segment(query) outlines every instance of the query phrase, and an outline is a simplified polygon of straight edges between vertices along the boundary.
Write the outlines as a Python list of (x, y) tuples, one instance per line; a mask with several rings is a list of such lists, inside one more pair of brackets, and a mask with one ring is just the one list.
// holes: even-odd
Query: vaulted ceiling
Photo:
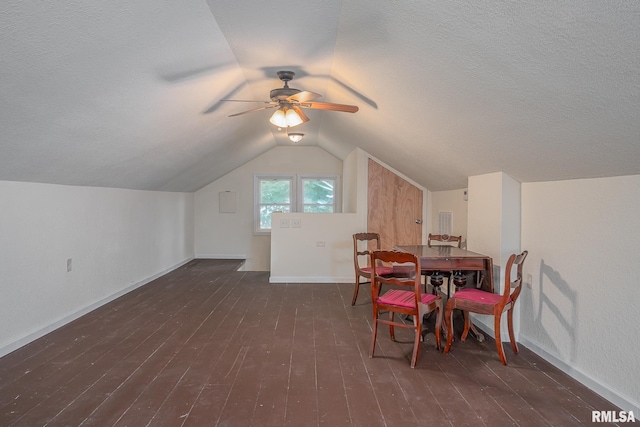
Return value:
[(322, 94), (320, 101), (359, 105), (359, 113), (306, 110), (311, 121), (291, 129), (306, 134), (300, 145), (317, 145), (341, 159), (358, 146), (433, 191), (466, 187), (468, 176), (503, 171), (522, 182), (640, 174), (640, 1), (600, 1), (484, 2), (357, 0), (233, 0), (128, 0), (38, 1), (4, 0), (0, 5), (0, 180), (10, 180), (171, 191), (195, 191), (277, 145), (292, 145), (286, 135), (268, 122), (272, 109), (231, 117), (227, 116), (261, 104), (224, 102), (220, 99), (269, 100), (269, 90), (283, 86), (276, 76), (277, 70), (292, 70), (297, 74), (290, 86)]

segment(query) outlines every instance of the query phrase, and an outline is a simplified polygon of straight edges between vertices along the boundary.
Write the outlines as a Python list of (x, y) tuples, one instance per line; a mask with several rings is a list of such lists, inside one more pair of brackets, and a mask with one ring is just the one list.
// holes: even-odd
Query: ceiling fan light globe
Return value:
[(285, 113), (283, 109), (279, 109), (274, 112), (269, 121), (273, 124), (279, 127), (288, 127), (286, 118)]
[(291, 141), (295, 143), (300, 142), (302, 139), (304, 135), (303, 133), (289, 133), (288, 136)]
[(287, 126), (291, 127), (296, 126), (303, 123), (303, 122), (302, 118), (298, 115), (296, 111), (292, 109), (287, 109), (286, 113), (285, 114)]

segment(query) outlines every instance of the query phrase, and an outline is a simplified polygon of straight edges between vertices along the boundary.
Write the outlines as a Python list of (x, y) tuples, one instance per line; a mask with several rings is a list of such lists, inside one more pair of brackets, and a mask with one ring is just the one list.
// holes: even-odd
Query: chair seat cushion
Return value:
[(453, 297), (459, 299), (480, 303), (485, 304), (494, 305), (498, 303), (502, 297), (502, 295), (489, 292), (478, 289), (472, 288), (463, 288), (463, 289), (456, 291)]
[[(413, 308), (415, 300), (414, 297), (414, 292), (402, 290), (392, 289), (385, 293), (385, 294), (378, 298), (378, 303), (382, 304), (391, 305), (402, 307)], [(430, 294), (426, 294), (422, 293), (421, 296), (421, 302), (426, 305), (437, 298), (437, 296)]]
[[(378, 275), (382, 276), (387, 275), (394, 273), (394, 268), (389, 266), (379, 266), (381, 267), (376, 267), (376, 271)], [(373, 268), (369, 267), (365, 267), (360, 270), (371, 273)]]

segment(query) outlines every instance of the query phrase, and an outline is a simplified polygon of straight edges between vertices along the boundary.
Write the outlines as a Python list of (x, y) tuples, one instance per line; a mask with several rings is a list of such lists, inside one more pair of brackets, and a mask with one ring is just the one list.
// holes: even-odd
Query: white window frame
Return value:
[(304, 212), (304, 189), (303, 180), (334, 180), (334, 194), (333, 213), (337, 213), (341, 211), (340, 177), (337, 175), (331, 175), (315, 174), (313, 175), (297, 175), (297, 182), (298, 194), (297, 212)]
[(254, 176), (254, 234), (259, 235), (271, 235), (271, 229), (261, 228), (260, 217), (260, 209), (262, 205), (260, 198), (261, 182), (267, 180), (289, 180), (291, 183), (290, 205), (291, 213), (302, 213), (304, 201), (304, 198), (302, 193), (304, 189), (302, 181), (306, 179), (335, 180), (334, 207), (334, 213), (339, 213), (341, 209), (340, 175), (334, 175), (324, 174), (302, 175), (280, 174), (259, 174)]
[(296, 185), (297, 181), (294, 175), (264, 174), (266, 175), (254, 175), (254, 234), (267, 235), (271, 234), (271, 229), (261, 228), (260, 215), (261, 202), (260, 198), (261, 194), (260, 192), (261, 188), (260, 184), (262, 181), (273, 180), (286, 180), (290, 181), (290, 200), (289, 204), (291, 213), (296, 211)]

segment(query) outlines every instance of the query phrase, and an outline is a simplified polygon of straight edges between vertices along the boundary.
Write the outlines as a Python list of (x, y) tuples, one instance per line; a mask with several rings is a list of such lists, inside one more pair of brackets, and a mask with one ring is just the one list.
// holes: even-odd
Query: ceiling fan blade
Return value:
[(299, 106), (295, 105), (292, 108), (300, 117), (303, 121), (304, 124), (310, 120), (308, 117), (302, 110)]
[[(224, 99), (227, 99), (231, 97), (240, 90), (246, 85), (246, 83), (242, 83), (236, 86), (224, 95)], [(207, 107), (207, 109), (201, 114), (209, 114), (217, 110), (222, 105), (222, 101), (216, 101), (216, 102)]]
[(233, 117), (249, 113), (277, 107), (278, 105), (276, 104), (274, 105), (269, 105), (252, 109), (238, 113), (233, 114), (228, 116), (229, 117)]
[(307, 91), (302, 91), (298, 93), (290, 96), (286, 99), (289, 101), (307, 102), (321, 97), (322, 95), (315, 93)]
[(321, 102), (306, 102), (300, 104), (299, 103), (300, 107), (313, 109), (334, 111), (354, 113), (360, 109), (357, 106), (340, 104), (329, 103)]

